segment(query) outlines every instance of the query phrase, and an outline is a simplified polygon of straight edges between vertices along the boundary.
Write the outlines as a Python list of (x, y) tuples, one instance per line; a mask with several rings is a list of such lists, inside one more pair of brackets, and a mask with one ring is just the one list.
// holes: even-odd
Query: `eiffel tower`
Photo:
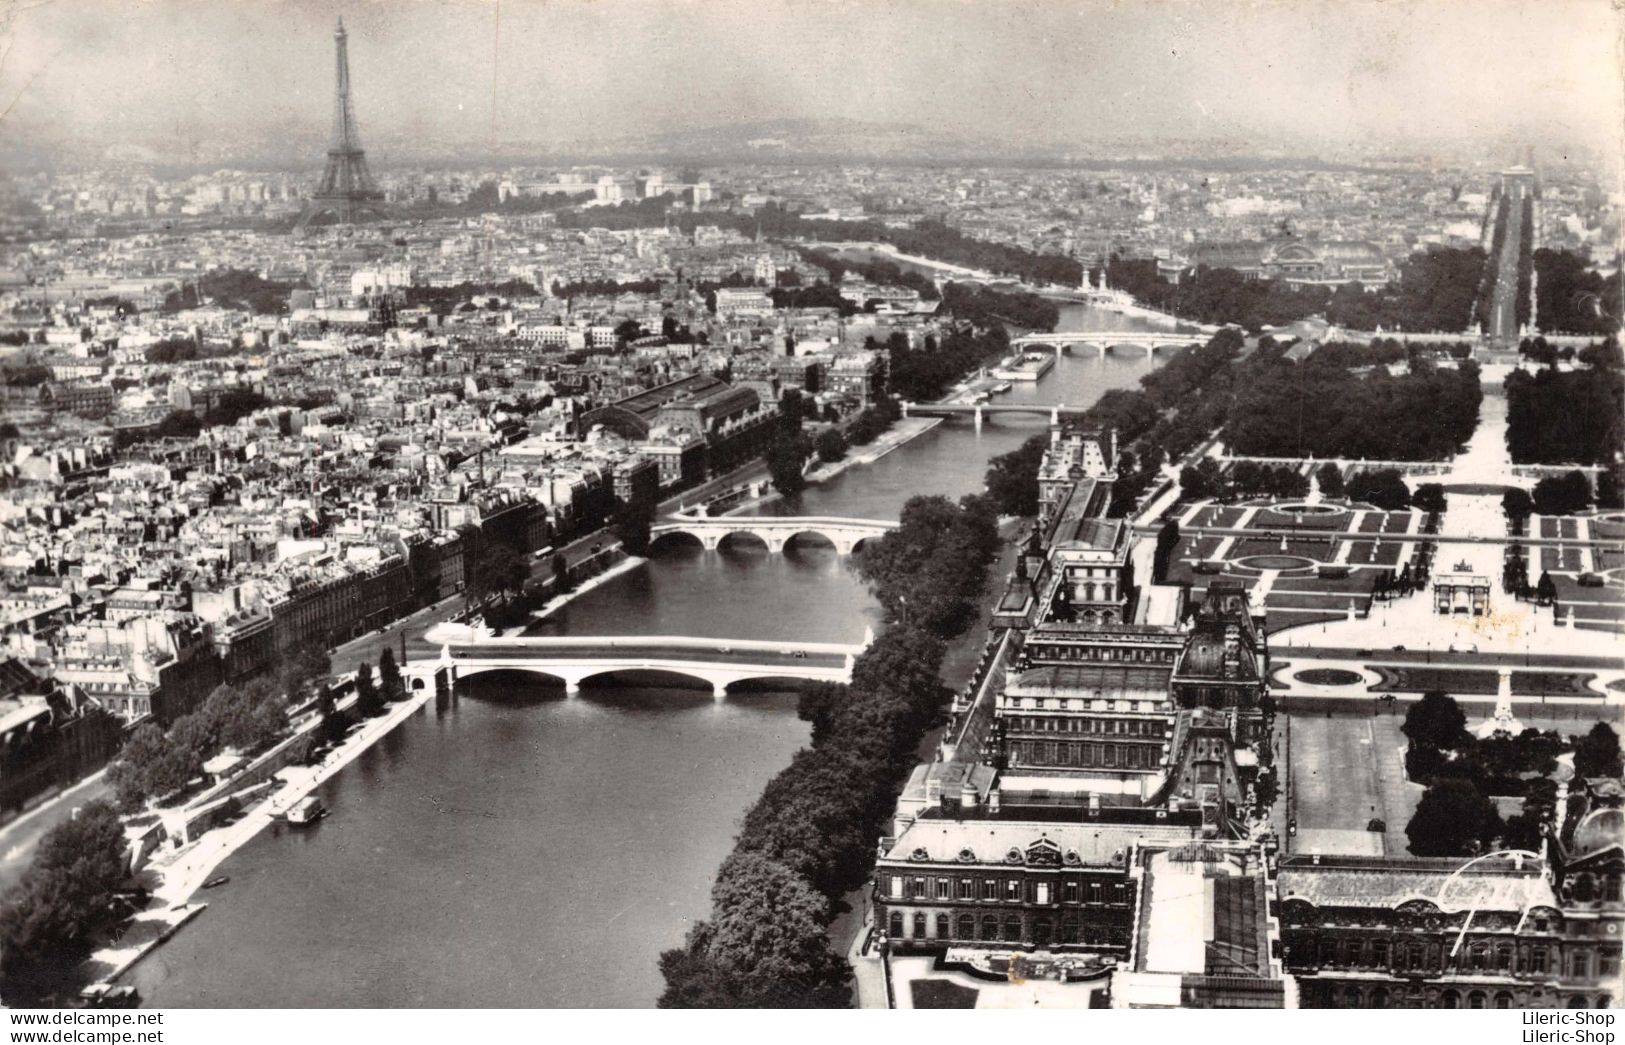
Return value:
[(352, 109), (346, 33), (340, 17), (335, 34), (336, 64), (336, 90), (333, 139), (327, 153), (327, 164), (322, 178), (300, 217), (296, 227), (304, 228), (319, 216), (332, 215), (339, 223), (352, 223), (365, 212), (382, 217), (384, 195), (373, 180), (367, 165)]

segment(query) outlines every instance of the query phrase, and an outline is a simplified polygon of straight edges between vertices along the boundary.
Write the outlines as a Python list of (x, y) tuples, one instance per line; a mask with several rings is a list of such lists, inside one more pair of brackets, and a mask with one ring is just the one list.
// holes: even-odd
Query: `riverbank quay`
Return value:
[[(945, 419), (939, 418), (901, 418), (889, 429), (870, 443), (854, 449), (840, 461), (819, 464), (807, 472), (805, 477), (808, 485), (819, 485), (832, 479), (855, 466), (872, 464), (908, 443), (932, 430)], [(721, 516), (735, 516), (760, 506), (782, 500), (784, 496), (769, 485), (760, 494), (729, 505)]]
[[(841, 950), (831, 946), (832, 923), (870, 876), (875, 840), (908, 774), (917, 764), (920, 739), (941, 725), (946, 697), (943, 676), (949, 645), (976, 635), (977, 610), (987, 593), (987, 573), (1002, 549), (999, 526), (986, 501), (938, 496), (911, 501), (902, 511), (898, 528), (877, 539), (859, 568), (887, 612), (888, 627), (852, 664), (850, 685), (814, 688), (799, 702), (800, 717), (812, 723), (812, 739), (771, 782), (741, 820), (734, 848), (716, 874), (711, 915), (691, 928), (683, 947), (663, 952), (660, 963), (666, 984), (659, 1004), (668, 1007), (850, 1007), (852, 970)], [(755, 974), (760, 963), (771, 963), (779, 970), (770, 983)], [(958, 556), (957, 571), (941, 571), (941, 556)]]
[[(1012, 574), (1031, 520), (1018, 517), (1005, 517), (1000, 520), (1000, 548), (988, 574), (988, 582), (978, 603), (975, 622), (947, 646), (940, 673), (944, 685), (955, 692), (978, 686), (985, 668), (991, 667), (1000, 637), (991, 627), (992, 615), (1003, 593), (1006, 579)], [(831, 922), (829, 937), (832, 949), (845, 956), (852, 969), (853, 1008), (890, 1008), (893, 999), (883, 960), (870, 946), (875, 930), (870, 900), (872, 887), (868, 882), (843, 896), (844, 911)], [(923, 733), (914, 755), (922, 764), (940, 760), (943, 738), (950, 724), (945, 721)]]
[[(191, 843), (155, 858), (140, 873), (152, 879), (148, 907), (137, 915), (120, 939), (94, 952), (80, 969), (84, 983), (113, 980), (128, 971), (208, 906), (189, 902), (192, 896), (228, 857), (414, 714), (435, 697), (432, 689), (409, 693), (405, 700), (389, 705), (384, 714), (361, 723), (316, 765), (286, 766), (275, 775), (283, 784), (233, 822), (205, 832)], [(298, 735), (320, 728), (320, 716), (312, 716), (299, 724)]]
[[(575, 599), (637, 568), (647, 562), (646, 558), (629, 554), (604, 570), (575, 585), (568, 591), (554, 595), (546, 603), (530, 612), (531, 621), (543, 620)], [(528, 625), (521, 624), (505, 630), (505, 634), (512, 635), (522, 634)]]

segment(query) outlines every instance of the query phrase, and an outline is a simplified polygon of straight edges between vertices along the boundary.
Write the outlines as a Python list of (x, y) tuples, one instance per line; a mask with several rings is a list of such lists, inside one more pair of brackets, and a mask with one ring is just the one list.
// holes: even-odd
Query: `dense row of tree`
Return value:
[(405, 299), (407, 307), (426, 307), (436, 315), (445, 315), (462, 306), (468, 305), (474, 297), (509, 299), (537, 296), (538, 290), (534, 285), (522, 280), (513, 279), (499, 282), (465, 282), (449, 286), (413, 285), (405, 289)]
[(1253, 332), (1265, 326), (1286, 324), (1324, 310), (1329, 294), (1323, 289), (1295, 290), (1280, 282), (1250, 279), (1233, 268), (1202, 266), (1181, 274), (1177, 285), (1162, 277), (1155, 259), (1126, 259), (1114, 255), (1105, 268), (1110, 285), (1133, 295), (1140, 303), (1189, 319), (1213, 323), (1235, 323)]
[(616, 206), (561, 211), (557, 220), (562, 228), (605, 228), (615, 230), (670, 226), (690, 234), (699, 226), (714, 226), (773, 239), (839, 242), (861, 240), (887, 242), (906, 253), (1034, 282), (1078, 286), (1084, 269), (1078, 261), (1061, 255), (1036, 253), (1017, 246), (974, 239), (941, 222), (929, 220), (901, 229), (876, 221), (855, 222), (811, 219), (772, 203), (752, 213), (671, 211), (675, 198), (662, 196)]
[(1053, 303), (1038, 295), (1019, 291), (994, 290), (977, 284), (953, 282), (946, 284), (939, 312), (966, 320), (989, 329), (1005, 323), (1030, 330), (1053, 331), (1059, 319), (1059, 311)]
[(1492, 223), (1491, 242), (1473, 306), (1473, 322), (1481, 329), (1487, 331), (1491, 329), (1495, 289), (1499, 279), (1499, 260), (1502, 255), (1507, 231), (1510, 212), (1510, 199), (1503, 196), (1496, 196), (1496, 213)]
[(1319, 362), (1319, 352), (1299, 364), (1261, 349), (1248, 362), (1246, 380), (1237, 384), (1224, 435), (1234, 453), (1263, 456), (1306, 456), (1390, 460), (1435, 460), (1451, 457), (1475, 431), (1482, 396), (1477, 365), (1466, 361), (1453, 368), (1435, 366), (1418, 358), (1407, 373), (1396, 377), (1381, 367), (1361, 376), (1333, 363)]
[(1532, 255), (1534, 236), (1533, 213), (1533, 195), (1527, 195), (1523, 198), (1519, 219), (1521, 226), (1520, 251), (1516, 272), (1515, 324), (1520, 331), (1530, 322), (1533, 299), (1532, 280), (1533, 266)]
[(843, 316), (851, 316), (859, 311), (857, 304), (843, 297), (837, 288), (821, 279), (810, 285), (791, 287), (777, 287), (767, 292), (776, 309), (798, 308), (834, 308)]
[(1567, 250), (1542, 248), (1534, 251), (1532, 259), (1535, 274), (1536, 321), (1542, 329), (1564, 333), (1608, 335), (1618, 331), (1621, 321), (1621, 306), (1625, 293), (1618, 265), (1613, 275), (1606, 277), (1590, 268), (1584, 256)]
[(289, 700), (304, 692), (312, 683), (326, 678), (328, 667), (326, 654), (313, 647), (299, 656), (284, 659), (276, 676), (251, 679), (241, 684), (220, 684), (197, 709), (174, 720), (167, 730), (150, 721), (136, 728), (108, 770), (108, 779), (120, 807), (130, 813), (185, 787), (200, 771), (205, 761), (228, 746), (246, 753), (259, 749), (281, 735), (286, 728)]
[[(956, 506), (942, 498), (914, 498), (904, 509), (899, 529), (874, 543), (864, 560), (877, 559), (869, 576), (884, 604), (896, 608), (891, 626), (855, 661), (851, 686), (821, 685), (804, 694), (799, 713), (812, 724), (811, 741), (769, 785), (744, 818), (733, 854), (724, 863), (713, 886), (711, 915), (691, 929), (682, 946), (665, 952), (659, 961), (666, 985), (658, 1004), (667, 1008), (842, 1007), (850, 1002), (850, 967), (829, 947), (828, 929), (842, 895), (861, 885), (872, 868), (874, 841), (895, 804), (897, 783), (913, 764), (919, 737), (937, 719), (948, 694), (938, 677), (945, 649), (943, 639), (970, 618), (997, 540), (991, 513), (979, 499), (970, 498)], [(935, 564), (952, 563), (954, 576), (948, 577)], [(923, 612), (904, 612), (912, 602)]]
[[(1149, 485), (1157, 479), (1163, 461), (1186, 454), (1222, 423), (1230, 402), (1234, 380), (1231, 364), (1237, 359), (1245, 341), (1239, 329), (1220, 330), (1203, 345), (1185, 349), (1141, 379), (1141, 388), (1108, 390), (1079, 420), (1080, 425), (1115, 434), (1121, 448), (1109, 514), (1125, 515)], [(1048, 441), (1047, 435), (1037, 435), (1012, 452), (993, 458), (987, 472), (986, 489), (997, 510), (1004, 515), (1033, 515), (1037, 509), (1037, 469)]]
[(992, 504), (984, 497), (968, 496), (956, 504), (943, 497), (914, 497), (905, 504), (898, 529), (868, 544), (859, 565), (859, 572), (872, 586), (889, 619), (921, 627), (942, 638), (956, 635), (967, 625), (983, 580), (981, 571), (964, 567), (966, 563), (983, 563), (990, 558), (997, 544), (996, 514)]
[[(1406, 757), (1407, 776), (1427, 787), (1406, 830), (1411, 852), (1418, 856), (1459, 856), (1498, 845), (1538, 851), (1542, 834), (1550, 823), (1557, 788), (1551, 778), (1560, 755), (1571, 750), (1577, 777), (1620, 776), (1622, 770), (1619, 737), (1606, 723), (1597, 723), (1588, 733), (1565, 739), (1554, 731), (1525, 730), (1513, 737), (1500, 733), (1481, 739), (1466, 731), (1466, 715), (1452, 697), (1437, 691), (1427, 693), (1409, 709), (1402, 730), (1410, 741)], [(1524, 795), (1524, 811), (1503, 821), (1490, 795)]]
[(1515, 369), (1504, 381), (1508, 404), (1507, 445), (1515, 463), (1586, 464), (1613, 461), (1625, 436), (1625, 375), (1612, 369), (1566, 371), (1544, 368), (1533, 374)]
[(1543, 336), (1522, 339), (1519, 344), (1520, 354), (1528, 361), (1547, 366), (1560, 362), (1576, 362), (1585, 366), (1617, 370), (1625, 368), (1625, 356), (1616, 335), (1610, 334), (1602, 338), (1582, 346), (1577, 350), (1571, 345), (1558, 346), (1550, 342)]
[(894, 333), (885, 344), (890, 368), (889, 386), (891, 391), (909, 402), (929, 402), (937, 399), (968, 374), (1005, 356), (1009, 351), (1009, 339), (1002, 325), (993, 325), (984, 330), (951, 330), (939, 343), (935, 337), (926, 336), (918, 349), (911, 347), (905, 334)]
[(1357, 330), (1458, 331), (1468, 328), (1475, 297), (1485, 269), (1485, 253), (1478, 249), (1435, 248), (1411, 255), (1401, 266), (1398, 280), (1386, 287), (1369, 289), (1350, 283), (1333, 291), (1312, 286), (1296, 291), (1280, 281), (1249, 279), (1234, 269), (1200, 267), (1182, 274), (1177, 285), (1162, 278), (1155, 260), (1112, 258), (1106, 267), (1111, 284), (1134, 295), (1140, 302), (1188, 318), (1217, 323), (1237, 323), (1250, 330), (1282, 325), (1320, 313), (1331, 323)]
[(264, 279), (256, 272), (228, 268), (207, 271), (195, 281), (167, 294), (161, 310), (165, 312), (175, 312), (195, 308), (208, 301), (227, 309), (247, 310), (259, 314), (276, 314), (286, 312), (291, 291), (308, 286), (303, 282), (283, 282)]
[(1180, 470), (1180, 484), (1183, 495), (1189, 499), (1253, 497), (1258, 496), (1293, 498), (1307, 495), (1310, 481), (1295, 468), (1287, 465), (1272, 466), (1248, 461), (1239, 462), (1225, 470), (1215, 458), (1204, 457), (1194, 466), (1187, 465)]
[(907, 269), (885, 259), (873, 259), (869, 261), (859, 261), (840, 258), (827, 249), (802, 249), (801, 256), (807, 261), (824, 269), (831, 283), (839, 284), (848, 272), (856, 273), (868, 282), (880, 285), (899, 286), (916, 290), (924, 301), (937, 301), (941, 295), (933, 279), (914, 269)]

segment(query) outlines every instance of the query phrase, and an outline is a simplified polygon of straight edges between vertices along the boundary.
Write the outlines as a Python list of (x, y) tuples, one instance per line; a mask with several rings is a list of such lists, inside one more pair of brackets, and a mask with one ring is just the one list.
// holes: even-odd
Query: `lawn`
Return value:
[(1401, 551), (1401, 544), (1397, 541), (1386, 541), (1380, 547), (1373, 541), (1357, 541), (1352, 544), (1347, 561), (1349, 565), (1383, 565), (1387, 566), (1398, 565)]
[(1265, 615), (1266, 619), (1265, 628), (1266, 633), (1273, 633), (1282, 629), (1324, 622), (1336, 621), (1344, 619), (1345, 613), (1332, 613), (1319, 610), (1291, 610), (1266, 607)]
[(1341, 531), (1347, 528), (1355, 517), (1351, 513), (1343, 512), (1328, 514), (1319, 513), (1299, 515), (1278, 512), (1271, 509), (1263, 509), (1258, 512), (1249, 523), (1249, 529), (1289, 530), (1318, 530)]
[(1369, 601), (1369, 596), (1353, 594), (1329, 592), (1323, 593), (1296, 593), (1273, 590), (1266, 596), (1266, 609), (1305, 609), (1335, 611), (1345, 614), (1350, 599), (1354, 601), (1357, 609), (1363, 608)]
[(1227, 557), (1234, 560), (1256, 555), (1296, 555), (1322, 562), (1328, 562), (1335, 557), (1335, 551), (1331, 542), (1327, 540), (1289, 539), (1283, 552), (1280, 538), (1241, 538), (1233, 545)]
[(1373, 582), (1374, 574), (1368, 570), (1355, 570), (1348, 577), (1338, 578), (1316, 577), (1283, 577), (1278, 579), (1274, 586), (1274, 591), (1303, 592), (1320, 592), (1346, 594), (1360, 594), (1369, 596)]
[(1385, 517), (1382, 532), (1386, 534), (1401, 533), (1407, 532), (1411, 521), (1411, 512), (1396, 512), (1389, 514)]
[(976, 989), (939, 978), (912, 980), (908, 985), (914, 1009), (974, 1009), (980, 992)]

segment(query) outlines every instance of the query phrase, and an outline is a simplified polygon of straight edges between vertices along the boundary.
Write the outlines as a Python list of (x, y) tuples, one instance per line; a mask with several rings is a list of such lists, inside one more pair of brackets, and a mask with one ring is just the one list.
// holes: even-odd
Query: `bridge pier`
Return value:
[(721, 702), (725, 700), (727, 695), (727, 683), (720, 681), (713, 681), (713, 699), (717, 702)]
[(905, 418), (910, 417), (910, 409), (913, 404), (907, 401), (903, 401), (901, 404), (901, 416)]
[(980, 406), (977, 406), (974, 411), (974, 427), (976, 432), (980, 433), (983, 426), (983, 412)]

